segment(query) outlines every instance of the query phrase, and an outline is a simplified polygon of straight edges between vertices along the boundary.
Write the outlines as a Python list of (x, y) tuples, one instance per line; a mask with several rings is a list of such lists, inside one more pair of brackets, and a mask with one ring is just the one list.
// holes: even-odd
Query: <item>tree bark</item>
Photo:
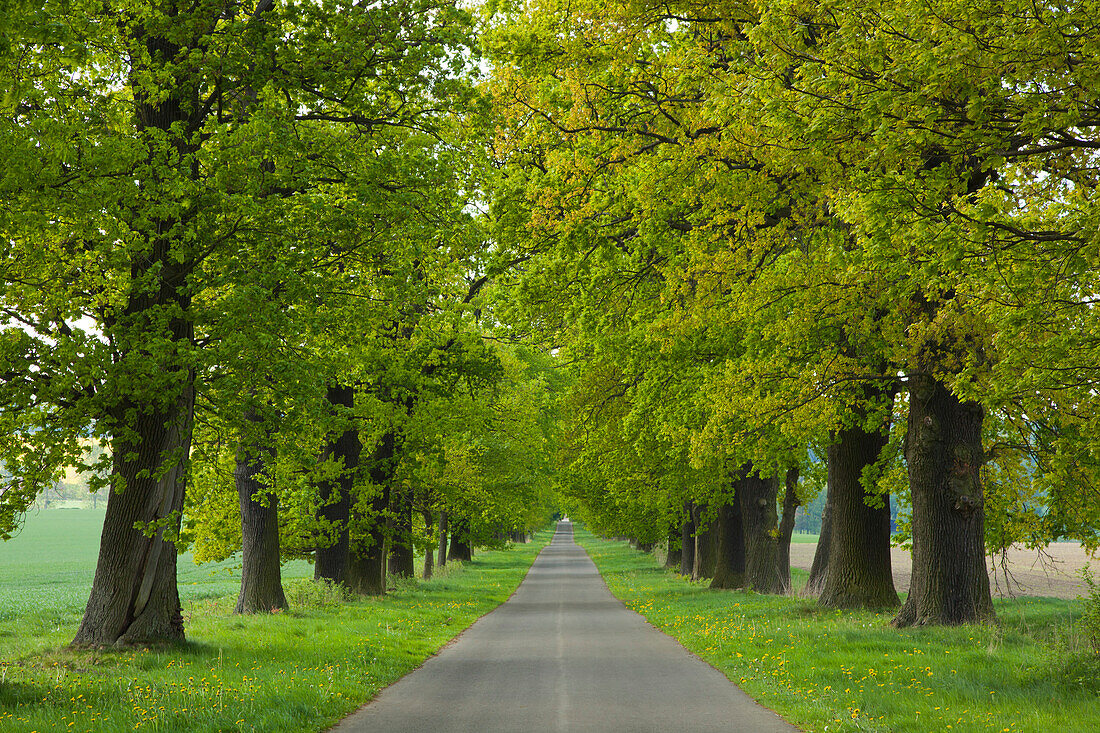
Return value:
[[(338, 464), (340, 474), (334, 479), (323, 482), (319, 487), (321, 505), (318, 512), (325, 535), (320, 541), (315, 554), (315, 580), (326, 580), (337, 583), (344, 582), (349, 560), (349, 531), (351, 496), (354, 474), (358, 470), (361, 448), (357, 429), (352, 427), (345, 430), (327, 445), (326, 456)], [(326, 398), (333, 407), (351, 409), (354, 405), (354, 386), (333, 386), (328, 388)]]
[(364, 507), (361, 502), (355, 507), (357, 531), (355, 535), (345, 582), (352, 591), (361, 595), (383, 595), (386, 591), (387, 532), (383, 516), (390, 503), (389, 490), (393, 475), (396, 450), (396, 433), (391, 430), (384, 434), (375, 448), (369, 464), (369, 476), (377, 491)]
[(439, 567), (444, 567), (447, 559), (448, 541), (448, 512), (445, 508), (440, 511), (439, 526), (438, 551), (437, 563)]
[[(237, 452), (235, 474), (241, 512), (242, 536), (242, 564), (241, 587), (234, 613), (247, 614), (286, 609), (287, 603), (281, 581), (281, 565), (278, 514), (278, 497), (265, 482), (263, 471), (265, 462), (271, 464), (270, 431), (264, 430), (262, 440), (242, 443)], [(256, 412), (251, 408), (246, 410), (245, 421), (255, 424), (260, 421)]]
[(898, 606), (899, 600), (893, 583), (890, 550), (890, 513), (888, 496), (876, 496), (866, 490), (862, 482), (863, 471), (876, 462), (888, 441), (888, 430), (885, 424), (877, 431), (869, 432), (864, 429), (858, 415), (855, 425), (839, 430), (828, 448), (828, 481), (832, 518), (828, 565), (821, 588), (819, 601), (824, 606), (832, 608), (880, 608)]
[[(434, 568), (434, 554), (430, 545), (425, 552), (423, 571), (423, 579), (427, 580), (431, 579)], [(430, 509), (422, 509), (422, 515), (429, 540), (431, 539), (433, 530), (435, 526), (434, 518)]]
[(761, 478), (757, 472), (751, 471), (741, 480), (739, 490), (746, 550), (746, 585), (758, 593), (771, 594), (780, 593), (784, 590), (777, 568), (777, 556), (778, 542), (775, 535), (778, 528), (778, 518), (776, 506), (778, 483), (775, 478)]
[[(72, 644), (76, 646), (122, 646), (184, 641), (183, 617), (176, 580), (177, 548), (169, 538), (179, 535), (194, 418), (194, 391), (190, 379), (168, 409), (158, 410), (131, 404), (121, 417), (128, 420), (133, 439), (115, 439), (111, 487), (109, 491), (96, 571), (84, 616)], [(136, 523), (160, 523), (150, 537), (135, 527)]]
[[(158, 203), (132, 211), (132, 233), (145, 244), (131, 253), (129, 277), (124, 308), (103, 320), (117, 354), (111, 378), (99, 396), (110, 401), (101, 417), (112, 432), (113, 466), (97, 566), (85, 612), (72, 645), (77, 646), (120, 646), (184, 641), (184, 630), (176, 577), (177, 550), (173, 542), (180, 529), (194, 420), (195, 400), (195, 372), (189, 356), (195, 341), (190, 278), (200, 263), (191, 244), (179, 240), (194, 213), (181, 209), (165, 215), (156, 210), (172, 181), (159, 161), (165, 156), (164, 141), (183, 162), (197, 150), (196, 137), (182, 131), (201, 114), (190, 104), (191, 90), (186, 72), (168, 74), (161, 89), (151, 89), (143, 77), (157, 78), (174, 64), (184, 48), (164, 32), (136, 24), (124, 26), (129, 42), (148, 51), (148, 59), (133, 59), (128, 86), (133, 96), (134, 122), (145, 150), (146, 173), (141, 174), (138, 198)], [(149, 378), (164, 379), (159, 389), (148, 389)], [(149, 524), (151, 536), (134, 527), (137, 522)]]
[(819, 595), (824, 585), (828, 570), (828, 566), (832, 533), (832, 491), (827, 482), (826, 493), (826, 502), (822, 511), (821, 526), (819, 537), (805, 590), (806, 595)]
[(683, 505), (684, 514), (681, 526), (681, 554), (680, 574), (689, 577), (693, 574), (695, 551), (695, 526), (693, 514), (693, 503), (687, 500)]
[(667, 551), (664, 566), (667, 569), (678, 569), (681, 563), (682, 551), (680, 532), (680, 527), (670, 527), (668, 532), (666, 541)]
[(472, 560), (473, 550), (470, 537), (470, 521), (465, 517), (454, 517), (451, 521), (451, 534), (450, 549), (448, 555), (448, 560), (468, 561)]
[(699, 580), (713, 576), (716, 559), (716, 533), (713, 526), (714, 521), (705, 519), (707, 509), (706, 505), (693, 504), (693, 517), (695, 528), (695, 549), (692, 576), (692, 580)]
[(995, 618), (984, 557), (984, 500), (979, 471), (984, 458), (981, 437), (984, 409), (975, 402), (960, 402), (941, 381), (935, 378), (930, 367), (909, 374), (910, 404), (906, 441), (906, 456), (912, 500), (913, 570), (909, 596), (892, 622), (896, 626), (993, 622)]
[(404, 488), (392, 493), (392, 527), (390, 543), (389, 566), (390, 575), (396, 577), (413, 577), (415, 573), (415, 564), (413, 542), (413, 503), (410, 489)]
[(799, 469), (795, 467), (788, 470), (785, 479), (785, 488), (782, 515), (779, 526), (777, 556), (777, 570), (784, 593), (789, 592), (791, 587), (790, 558), (790, 546), (794, 528), (796, 511), (800, 504), (797, 494), (797, 488)]
[(746, 552), (741, 507), (736, 492), (734, 498), (720, 507), (718, 511), (716, 533), (716, 562), (710, 587), (714, 589), (732, 589), (744, 587), (746, 578)]

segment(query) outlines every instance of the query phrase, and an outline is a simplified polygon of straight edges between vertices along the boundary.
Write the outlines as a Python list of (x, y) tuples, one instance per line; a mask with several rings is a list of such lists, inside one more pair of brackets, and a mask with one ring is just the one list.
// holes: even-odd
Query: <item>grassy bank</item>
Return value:
[[(403, 584), (384, 599), (346, 602), (302, 578), (287, 581), (291, 612), (244, 618), (231, 614), (240, 582), (232, 565), (198, 567), (181, 557), (181, 588), (189, 643), (176, 649), (115, 652), (72, 652), (65, 648), (79, 622), (94, 567), (94, 550), (89, 571), (79, 529), (89, 518), (69, 516), (0, 547), (0, 731), (316, 731), (331, 724), (412, 669), (512, 593), (551, 533), (539, 532), (532, 543), (504, 551), (478, 553), (473, 562), (454, 566), (429, 582)], [(308, 567), (290, 566), (289, 575), (302, 575)], [(37, 545), (52, 538), (57, 546)]]
[(601, 540), (578, 528), (575, 536), (593, 558), (613, 593), (659, 628), (677, 638), (688, 649), (710, 662), (755, 698), (807, 731), (1050, 731), (1082, 733), (1100, 730), (1100, 660), (1086, 650), (1078, 625), (1079, 603), (1054, 599), (1025, 598), (995, 602), (1000, 625), (896, 630), (888, 626), (892, 613), (823, 610), (814, 600), (707, 589), (704, 584), (694, 584), (658, 567), (652, 555), (639, 553), (623, 543)]

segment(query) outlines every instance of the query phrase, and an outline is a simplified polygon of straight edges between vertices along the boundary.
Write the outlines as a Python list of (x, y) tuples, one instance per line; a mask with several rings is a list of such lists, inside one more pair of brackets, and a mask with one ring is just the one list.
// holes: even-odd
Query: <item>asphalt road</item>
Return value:
[(557, 731), (612, 733), (735, 731), (797, 731), (774, 713), (756, 704), (712, 667), (685, 651), (675, 640), (653, 628), (611, 595), (588, 555), (574, 542), (571, 523), (561, 522), (550, 545), (542, 551), (513, 598), (481, 619), (449, 646), (332, 729), (340, 733), (366, 732), (391, 733), (471, 733)]

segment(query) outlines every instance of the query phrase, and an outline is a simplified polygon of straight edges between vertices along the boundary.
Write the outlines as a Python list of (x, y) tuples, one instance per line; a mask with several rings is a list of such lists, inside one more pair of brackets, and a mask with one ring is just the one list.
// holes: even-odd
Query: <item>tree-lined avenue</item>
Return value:
[(656, 630), (612, 596), (588, 555), (574, 542), (572, 523), (560, 522), (552, 543), (542, 551), (513, 598), (480, 620), (448, 648), (381, 694), (376, 700), (335, 727), (335, 733), (362, 731), (506, 731), (529, 730), (578, 731), (757, 731), (796, 731), (772, 712), (756, 704), (716, 670), (687, 652), (672, 638)]

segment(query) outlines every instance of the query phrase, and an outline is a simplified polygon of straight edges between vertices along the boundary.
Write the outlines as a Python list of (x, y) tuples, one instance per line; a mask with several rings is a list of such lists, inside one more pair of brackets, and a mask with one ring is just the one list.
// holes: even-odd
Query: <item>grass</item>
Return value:
[[(600, 540), (578, 527), (575, 535), (594, 560), (613, 593), (657, 627), (679, 639), (684, 646), (717, 667), (746, 692), (807, 731), (891, 731), (921, 733), (929, 731), (1050, 731), (1084, 733), (1100, 730), (1100, 658), (1090, 650), (1080, 627), (1081, 604), (1072, 601), (1032, 598), (996, 601), (999, 625), (896, 630), (888, 625), (892, 613), (823, 610), (813, 599), (759, 595), (740, 591), (712, 591), (657, 566), (651, 554), (638, 553), (624, 543)], [(804, 584), (806, 573), (794, 571)]]
[(78, 625), (94, 570), (98, 531), (91, 512), (43, 514), (49, 521), (31, 518), (23, 534), (0, 547), (0, 731), (316, 731), (329, 726), (415, 667), (480, 617), (510, 596), (551, 533), (539, 532), (532, 543), (497, 552), (480, 552), (471, 563), (451, 564), (429, 582), (404, 582), (384, 598), (345, 602), (306, 579), (308, 564), (288, 563), (286, 586), (292, 609), (286, 613), (244, 617), (232, 615), (240, 580), (231, 563), (199, 567), (181, 557), (180, 587), (189, 642), (167, 649), (112, 651), (73, 651), (66, 648)]

